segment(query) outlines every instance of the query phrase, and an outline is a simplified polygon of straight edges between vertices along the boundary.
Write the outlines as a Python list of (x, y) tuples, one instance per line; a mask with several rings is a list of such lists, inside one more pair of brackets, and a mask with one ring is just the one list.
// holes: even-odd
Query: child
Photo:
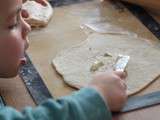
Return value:
[[(38, 106), (35, 108), (28, 107), (23, 110), (25, 111), (19, 112), (14, 109), (10, 107), (4, 107), (0, 108), (0, 120), (59, 120), (111, 120), (111, 115), (110, 111), (118, 111), (122, 107), (125, 102), (127, 98), (126, 92), (125, 77), (126, 76), (124, 72), (106, 72), (102, 73), (99, 73), (95, 75), (91, 83), (87, 86), (79, 91), (74, 93), (73, 95), (64, 97), (56, 101), (51, 99)], [(3, 78), (12, 77), (16, 76), (20, 66), (26, 62), (24, 55), (24, 53), (28, 46), (28, 40), (27, 35), (31, 30), (29, 25), (24, 21), (22, 17), (26, 17), (26, 11), (21, 10), (22, 4), (22, 0), (1, 0), (0, 3), (0, 62), (0, 77)]]

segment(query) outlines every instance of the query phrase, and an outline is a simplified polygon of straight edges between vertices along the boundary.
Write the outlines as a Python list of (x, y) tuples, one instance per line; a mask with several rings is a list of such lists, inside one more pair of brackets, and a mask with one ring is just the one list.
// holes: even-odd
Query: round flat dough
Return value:
[(26, 18), (23, 19), (33, 27), (42, 27), (46, 26), (51, 18), (53, 13), (53, 9), (51, 5), (45, 0), (44, 1), (44, 3), (47, 5), (43, 5), (33, 0), (29, 0), (27, 1), (22, 5), (22, 9), (27, 11), (29, 15), (29, 16), (30, 17)]
[[(143, 89), (145, 87), (158, 77), (159, 77), (160, 73), (160, 53), (158, 48), (154, 48), (151, 44), (147, 43), (144, 39), (121, 35), (107, 35), (97, 34), (93, 34), (89, 36), (87, 40), (80, 44), (76, 46), (63, 51), (58, 54), (57, 55), (53, 60), (53, 64), (58, 72), (63, 76), (65, 82), (70, 85), (78, 89), (85, 86), (86, 84), (92, 80), (92, 76), (94, 73), (90, 70), (93, 64), (96, 60), (101, 61), (107, 66), (111, 67), (114, 64), (116, 56), (119, 54), (128, 55), (130, 56), (130, 60), (127, 68), (128, 76), (126, 82), (127, 80), (127, 85), (128, 95), (131, 95), (136, 93)], [(107, 60), (108, 61), (104, 56), (105, 52), (111, 54), (113, 59), (108, 64)], [(100, 69), (101, 71), (105, 71), (107, 69)]]
[(137, 37), (137, 34), (136, 33), (130, 32), (129, 31), (124, 29), (125, 28), (120, 27), (117, 25), (115, 25), (107, 21), (95, 21), (97, 22), (92, 22), (84, 23), (80, 26), (84, 31), (87, 35), (94, 33), (94, 32), (102, 34), (107, 34), (122, 35), (128, 35), (132, 36)]

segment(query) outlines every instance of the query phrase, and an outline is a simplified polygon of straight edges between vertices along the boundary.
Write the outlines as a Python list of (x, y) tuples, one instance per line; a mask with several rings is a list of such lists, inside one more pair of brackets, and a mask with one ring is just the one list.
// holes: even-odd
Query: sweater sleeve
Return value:
[(97, 92), (97, 91), (92, 88), (84, 88), (79, 91), (74, 93), (70, 96), (63, 97), (55, 101), (55, 100), (50, 99), (45, 102), (42, 104), (34, 108), (29, 107), (25, 108), (22, 112), (19, 112), (14, 109), (10, 107), (2, 107), (0, 110), (0, 120), (111, 120), (111, 114), (108, 108), (104, 102), (102, 98)]

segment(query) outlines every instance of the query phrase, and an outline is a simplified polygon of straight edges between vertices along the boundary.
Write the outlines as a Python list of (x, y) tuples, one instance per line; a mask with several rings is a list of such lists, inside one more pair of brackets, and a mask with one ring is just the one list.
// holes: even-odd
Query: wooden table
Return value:
[[(100, 3), (100, 0), (93, 0), (95, 1), (81, 3), (62, 7), (58, 7), (54, 9), (54, 14), (52, 19), (47, 27), (39, 30), (33, 30), (29, 36), (30, 40), (30, 47), (27, 52), (31, 59), (33, 63), (42, 77), (45, 83), (52, 95), (56, 98), (62, 96), (71, 94), (75, 90), (64, 83), (61, 77), (57, 74), (55, 70), (51, 64), (52, 59), (56, 56), (57, 53), (63, 49), (68, 48), (85, 40), (88, 35), (80, 27), (83, 23), (97, 21), (107, 21), (117, 25), (120, 27), (124, 28), (129, 31), (136, 33), (140, 37), (149, 39), (151, 43), (155, 45), (159, 41), (140, 21), (126, 9), (120, 10), (114, 5), (108, 1)], [(21, 110), (27, 105), (35, 106), (23, 83), (18, 75), (15, 79), (4, 79), (0, 80), (0, 91), (7, 104), (14, 107), (19, 110)], [(124, 114), (114, 117), (115, 120), (159, 120), (160, 106), (153, 107)], [(159, 90), (160, 86), (160, 78), (151, 85), (146, 89), (138, 94), (136, 95), (140, 95), (154, 91)]]

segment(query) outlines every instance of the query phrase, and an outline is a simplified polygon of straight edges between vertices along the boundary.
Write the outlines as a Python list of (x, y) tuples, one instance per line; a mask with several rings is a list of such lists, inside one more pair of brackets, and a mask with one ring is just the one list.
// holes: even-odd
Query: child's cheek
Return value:
[(7, 39), (8, 43), (8, 51), (7, 49), (9, 56), (10, 54), (11, 59), (15, 61), (16, 62), (20, 62), (17, 60), (19, 60), (23, 53), (24, 45), (24, 43), (22, 39), (21, 38), (21, 33), (20, 35), (18, 31), (17, 33), (14, 33), (10, 34), (10, 37), (9, 35)]

